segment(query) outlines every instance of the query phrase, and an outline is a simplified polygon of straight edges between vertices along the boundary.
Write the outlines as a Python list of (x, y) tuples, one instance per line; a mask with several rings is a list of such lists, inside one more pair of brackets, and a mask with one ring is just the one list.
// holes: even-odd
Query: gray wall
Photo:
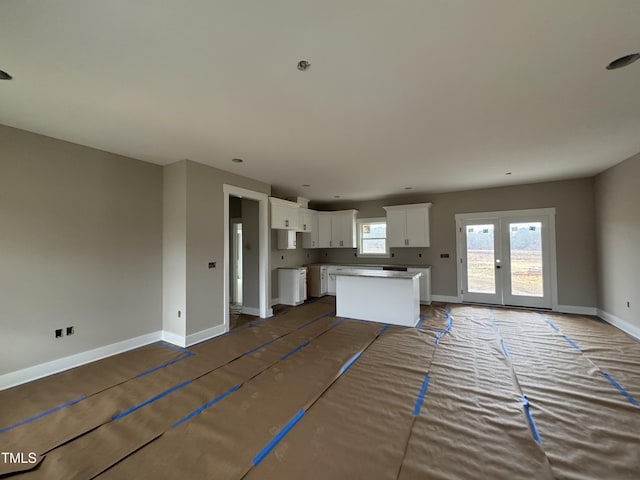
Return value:
[[(162, 206), (162, 167), (4, 126), (0, 126), (0, 248), (2, 263), (0, 270), (0, 329), (3, 343), (0, 355), (0, 374), (6, 373), (159, 330), (161, 326)], [(54, 339), (54, 329), (75, 326), (75, 335)]]
[(243, 221), (242, 248), (243, 262), (242, 266), (243, 272), (243, 307), (259, 310), (260, 304), (259, 275), (259, 202), (254, 200), (242, 198), (242, 217)]
[(598, 272), (598, 308), (627, 322), (640, 332), (640, 255), (638, 251), (640, 244), (640, 191), (638, 183), (640, 179), (640, 154), (639, 154), (609, 169), (596, 177), (595, 188), (598, 248), (597, 256)]
[[(223, 324), (223, 311), (225, 300), (222, 295), (223, 287), (224, 235), (223, 226), (224, 218), (223, 185), (228, 184), (266, 194), (270, 194), (270, 185), (202, 164), (185, 160), (187, 171), (187, 222), (186, 229), (187, 247), (186, 276), (187, 335), (199, 332), (206, 329)], [(217, 268), (208, 269), (208, 262), (216, 262)]]
[[(354, 250), (340, 249), (326, 249), (321, 254), (323, 261), (334, 263), (383, 263), (432, 265), (432, 293), (436, 295), (456, 296), (457, 286), (455, 214), (494, 211), (556, 207), (556, 227), (558, 282), (558, 300), (560, 305), (596, 307), (596, 262), (594, 198), (593, 178), (575, 180), (429, 195), (410, 195), (366, 202), (346, 202), (312, 206), (316, 208), (330, 210), (359, 209), (358, 218), (386, 216), (382, 206), (428, 202), (433, 202), (430, 213), (431, 247), (424, 249), (391, 249), (396, 257), (388, 259), (359, 259), (354, 256)], [(451, 257), (444, 259), (439, 257), (441, 253), (448, 253)]]

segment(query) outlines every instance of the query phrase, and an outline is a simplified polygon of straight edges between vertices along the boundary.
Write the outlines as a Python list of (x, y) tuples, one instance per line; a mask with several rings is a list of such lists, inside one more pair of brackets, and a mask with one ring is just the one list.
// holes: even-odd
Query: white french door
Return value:
[(463, 302), (471, 302), (544, 308), (552, 308), (555, 303), (555, 240), (554, 209), (500, 212), (456, 215), (458, 243), (459, 275), (460, 294)]

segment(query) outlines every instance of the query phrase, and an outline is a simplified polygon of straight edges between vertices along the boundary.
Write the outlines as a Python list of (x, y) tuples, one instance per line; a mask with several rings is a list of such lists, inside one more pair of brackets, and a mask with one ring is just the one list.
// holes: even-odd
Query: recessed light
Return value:
[(232, 161), (234, 163), (243, 163), (243, 159), (237, 158), (233, 158)]
[(0, 80), (11, 80), (13, 77), (9, 74), (6, 72), (2, 70), (0, 70)]
[(310, 184), (303, 184), (302, 187), (310, 187)]
[(512, 172), (506, 172), (505, 175), (512, 175)]
[(342, 197), (339, 195), (334, 195), (333, 199), (334, 198), (336, 198), (337, 199)]
[(622, 68), (627, 66), (631, 64), (640, 59), (640, 53), (632, 53), (634, 54), (627, 55), (619, 58), (611, 62), (606, 68), (608, 70), (612, 70)]
[(414, 188), (412, 187), (404, 187), (404, 190), (411, 190)]
[(300, 60), (297, 65), (297, 69), (301, 71), (305, 71), (309, 69), (311, 64), (308, 61), (304, 60)]

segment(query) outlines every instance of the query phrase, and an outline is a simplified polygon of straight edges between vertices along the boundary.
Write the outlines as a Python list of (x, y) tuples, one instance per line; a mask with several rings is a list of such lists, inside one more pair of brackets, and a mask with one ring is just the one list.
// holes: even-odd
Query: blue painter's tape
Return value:
[(165, 363), (146, 371), (141, 373), (136, 376), (139, 377), (143, 377), (163, 368), (167, 367), (174, 364), (186, 359), (189, 358), (195, 355), (191, 352), (187, 352), (185, 356), (182, 357)]
[(509, 360), (510, 358), (510, 354), (507, 347), (506, 342), (503, 340), (501, 340), (502, 346), (505, 355)]
[(339, 376), (343, 374), (358, 360), (362, 353), (362, 351), (356, 354), (343, 366), (339, 372)]
[(436, 345), (438, 345), (440, 341), (441, 335), (442, 337), (443, 332), (437, 332), (437, 334), (434, 343)]
[(332, 329), (337, 327), (343, 323), (348, 319), (346, 318), (341, 318), (340, 320), (330, 327), (330, 329)]
[(524, 411), (530, 428), (533, 436), (536, 442), (540, 444), (543, 443), (540, 436), (536, 425), (532, 415), (530, 411), (530, 405), (527, 397), (524, 394), (521, 399)]
[(245, 356), (255, 352), (271, 344), (280, 339), (280, 337), (278, 337), (266, 342), (243, 353), (241, 356)]
[(305, 414), (305, 410), (301, 409), (280, 431), (256, 456), (253, 461), (253, 465), (257, 466), (273, 449), (287, 434), (300, 420)]
[(421, 328), (423, 323), (425, 319), (425, 315), (423, 314), (421, 314), (419, 318), (420, 318), (418, 324), (417, 322), (416, 328), (419, 329)]
[(172, 425), (172, 428), (175, 428), (185, 422), (196, 416), (212, 406), (225, 398), (240, 388), (242, 385), (238, 384), (222, 394), (210, 401), (206, 403), (183, 418), (177, 422)]
[(112, 417), (112, 420), (115, 421), (124, 417), (170, 394), (186, 386), (192, 382), (188, 380), (179, 385), (175, 386), (170, 389), (155, 396), (151, 398)]
[(633, 405), (639, 407), (640, 407), (640, 403), (628, 392), (619, 384), (606, 372), (601, 372), (604, 377)]
[(546, 322), (557, 332), (559, 332), (559, 328), (550, 320), (547, 319)]
[(415, 416), (419, 415), (427, 390), (430, 379), (430, 375), (426, 375), (424, 379), (413, 410), (413, 415)]
[(78, 403), (86, 399), (85, 395), (79, 398), (71, 401), (53, 408), (37, 415), (24, 420), (17, 423), (4, 428), (0, 429), (0, 434), (7, 432), (15, 428), (32, 422), (49, 415), (68, 407)]
[(571, 346), (577, 350), (580, 350), (580, 347), (573, 341), (567, 336), (566, 335), (562, 337), (571, 345)]
[(307, 341), (292, 350), (281, 357), (280, 360), (284, 360), (291, 356), (303, 348), (309, 345), (311, 341)]
[(379, 336), (381, 336), (390, 328), (391, 324), (386, 324), (384, 328), (380, 331)]

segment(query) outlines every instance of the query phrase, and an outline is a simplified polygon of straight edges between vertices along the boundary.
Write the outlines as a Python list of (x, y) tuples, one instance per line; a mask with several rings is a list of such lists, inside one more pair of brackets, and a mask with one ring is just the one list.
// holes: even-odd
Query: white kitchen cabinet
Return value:
[(318, 212), (318, 248), (331, 248), (332, 233), (331, 224), (332, 220), (332, 212)]
[(277, 248), (281, 250), (293, 249), (297, 249), (297, 244), (296, 231), (292, 230), (277, 229)]
[(307, 208), (301, 207), (299, 210), (298, 231), (303, 233), (312, 232), (313, 230), (313, 219), (315, 215), (315, 211), (311, 210)]
[(392, 206), (382, 207), (386, 210), (387, 226), (387, 240), (389, 247), (430, 247), (429, 213), (432, 203), (417, 204)]
[(302, 267), (298, 268), (278, 268), (278, 284), (279, 300), (280, 304), (289, 305), (298, 305), (304, 302), (307, 298), (307, 284), (306, 277), (307, 271), (306, 267)]
[(271, 211), (271, 229), (297, 230), (298, 226), (300, 205), (296, 203), (287, 201), (273, 197), (270, 197)]
[(357, 210), (347, 210), (343, 211), (331, 212), (331, 248), (357, 248), (356, 231), (356, 218)]
[(307, 249), (312, 248), (320, 248), (319, 241), (319, 224), (318, 226), (319, 213), (311, 210), (311, 227), (310, 231), (302, 234), (303, 248)]
[(422, 273), (422, 276), (420, 278), (420, 304), (431, 305), (431, 267), (426, 268), (407, 268), (408, 272), (418, 273)]

